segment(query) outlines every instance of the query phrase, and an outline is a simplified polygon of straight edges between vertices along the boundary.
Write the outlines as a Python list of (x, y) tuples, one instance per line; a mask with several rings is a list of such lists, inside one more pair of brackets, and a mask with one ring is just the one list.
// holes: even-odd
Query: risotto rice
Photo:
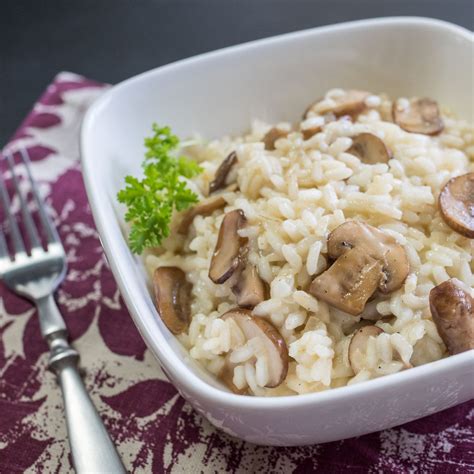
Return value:
[[(230, 381), (236, 391), (261, 396), (272, 396), (309, 393), (357, 383), (444, 358), (448, 353), (430, 313), (429, 294), (432, 288), (451, 278), (461, 280), (473, 295), (473, 255), (474, 241), (452, 230), (444, 221), (438, 209), (437, 199), (444, 185), (452, 178), (474, 171), (474, 125), (455, 118), (446, 110), (442, 110), (443, 130), (434, 136), (406, 131), (392, 120), (392, 100), (384, 95), (365, 95), (362, 109), (348, 116), (327, 116), (345, 91), (334, 89), (306, 113), (301, 124), (280, 123), (272, 125), (255, 120), (248, 135), (233, 138), (227, 137), (187, 147), (184, 151), (205, 170), (188, 184), (204, 202), (217, 170), (225, 158), (235, 151), (237, 164), (228, 172), (227, 181), (237, 184), (219, 192), (226, 204), (209, 215), (195, 215), (186, 235), (172, 234), (159, 249), (150, 249), (145, 256), (146, 267), (151, 277), (157, 267), (170, 266), (181, 268), (191, 286), (191, 317), (188, 329), (177, 336), (192, 356), (218, 377), (230, 363)], [(409, 266), (408, 275), (399, 289), (387, 294), (376, 292), (366, 305), (362, 315), (353, 315), (336, 308), (309, 292), (310, 283), (331, 265), (327, 247), (329, 233), (348, 221), (359, 221), (374, 227), (403, 247)], [(271, 388), (270, 353), (259, 337), (247, 338), (233, 319), (220, 317), (237, 305), (231, 279), (217, 285), (208, 276), (223, 217), (236, 208), (244, 212), (247, 224), (238, 230), (239, 236), (248, 239), (247, 259), (268, 287), (268, 295), (252, 309), (252, 317), (265, 319), (275, 327), (287, 345), (288, 369), (285, 379), (277, 386)], [(367, 132), (381, 139), (390, 152), (385, 162), (364, 163), (352, 147), (354, 137)], [(379, 328), (366, 339), (355, 368), (350, 359), (350, 346), (356, 332), (369, 325)], [(278, 129), (274, 139), (267, 132)]]

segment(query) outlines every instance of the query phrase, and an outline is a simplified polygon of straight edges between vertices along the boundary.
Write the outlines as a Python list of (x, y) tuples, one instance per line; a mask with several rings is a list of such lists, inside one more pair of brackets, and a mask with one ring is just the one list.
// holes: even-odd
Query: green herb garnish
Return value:
[(173, 210), (182, 211), (198, 201), (198, 196), (188, 187), (184, 178), (191, 178), (202, 172), (202, 168), (194, 161), (184, 156), (176, 156), (175, 152), (179, 146), (179, 138), (172, 134), (169, 127), (163, 127), (153, 124), (153, 136), (145, 139), (146, 152), (143, 164), (144, 176), (141, 180), (129, 175), (125, 179), (126, 187), (118, 192), (117, 199), (128, 207), (124, 219), (132, 224), (129, 236), (129, 247), (135, 253), (141, 254), (145, 248), (159, 246), (164, 238), (168, 236), (170, 231), (169, 227)]

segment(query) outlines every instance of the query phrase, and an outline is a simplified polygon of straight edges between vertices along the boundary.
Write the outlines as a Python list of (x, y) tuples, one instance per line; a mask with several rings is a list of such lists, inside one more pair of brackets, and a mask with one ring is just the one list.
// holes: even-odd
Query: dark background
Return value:
[(115, 83), (145, 70), (196, 54), (255, 39), (316, 26), (371, 17), (399, 15), (429, 16), (455, 23), (474, 30), (474, 0), (201, 0), (0, 0), (0, 146), (12, 134), (35, 100), (57, 72), (66, 70), (79, 73), (100, 81)]

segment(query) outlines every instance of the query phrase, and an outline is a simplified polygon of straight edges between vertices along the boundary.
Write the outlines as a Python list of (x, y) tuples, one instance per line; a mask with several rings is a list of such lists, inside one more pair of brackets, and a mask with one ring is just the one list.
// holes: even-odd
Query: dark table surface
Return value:
[(16, 128), (35, 100), (57, 72), (64, 70), (80, 73), (94, 79), (114, 83), (141, 72), (185, 57), (239, 43), (292, 31), (340, 22), (372, 17), (406, 15), (434, 17), (455, 23), (474, 30), (474, 0), (75, 0), (2, 0), (0, 4), (0, 144), (4, 143)]

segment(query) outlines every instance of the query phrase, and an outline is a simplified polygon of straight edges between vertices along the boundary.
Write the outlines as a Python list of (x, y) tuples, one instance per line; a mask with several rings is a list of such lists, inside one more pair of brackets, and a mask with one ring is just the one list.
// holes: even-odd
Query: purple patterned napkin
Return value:
[[(232, 473), (319, 472), (474, 472), (474, 401), (409, 424), (358, 438), (309, 447), (291, 448), (258, 447), (232, 438), (214, 428), (188, 405), (165, 378), (158, 364), (147, 349), (128, 314), (102, 251), (84, 189), (79, 161), (78, 136), (81, 121), (87, 107), (108, 87), (72, 73), (60, 73), (42, 96), (8, 145), (11, 151), (26, 145), (32, 158), (34, 174), (40, 182), (41, 191), (54, 211), (53, 217), (67, 252), (70, 272), (57, 294), (57, 300), (70, 330), (72, 341), (82, 354), (82, 366), (87, 368), (86, 384), (130, 472), (227, 472)], [(72, 471), (60, 392), (51, 373), (47, 372), (47, 348), (41, 338), (35, 311), (31, 305), (0, 286), (0, 472), (68, 472)]]

